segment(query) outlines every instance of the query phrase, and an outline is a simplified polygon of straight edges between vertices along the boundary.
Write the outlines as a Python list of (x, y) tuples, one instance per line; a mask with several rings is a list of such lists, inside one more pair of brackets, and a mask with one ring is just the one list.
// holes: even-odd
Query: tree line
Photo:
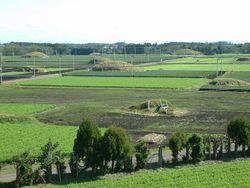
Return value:
[(158, 54), (162, 53), (167, 54), (175, 54), (175, 51), (182, 49), (190, 49), (201, 52), (206, 55), (220, 54), (225, 53), (231, 53), (236, 54), (240, 53), (245, 54), (250, 54), (250, 43), (234, 44), (236, 43), (224, 42), (205, 43), (197, 42), (172, 42), (160, 44), (155, 43), (153, 44), (149, 43), (139, 44), (129, 44), (121, 42), (121, 43), (108, 44), (102, 43), (75, 44), (71, 44), (57, 43), (54, 44), (50, 43), (39, 43), (17, 42), (12, 42), (0, 45), (0, 53), (7, 56), (14, 55), (23, 55), (29, 52), (35, 51), (39, 51), (44, 53), (48, 55), (88, 55), (94, 52), (101, 53), (114, 54), (112, 53), (121, 54)]
[[(13, 158), (13, 162), (16, 168), (16, 176), (15, 187), (19, 187), (25, 185), (31, 185), (41, 183), (53, 183), (52, 171), (56, 168), (57, 181), (61, 182), (66, 173), (66, 164), (67, 158), (72, 177), (77, 179), (82, 178), (81, 174), (88, 173), (92, 177), (109, 173), (126, 172), (130, 172), (145, 168), (147, 165), (150, 153), (148, 144), (142, 140), (133, 145), (130, 138), (126, 133), (124, 129), (114, 125), (109, 128), (102, 134), (97, 124), (87, 117), (79, 127), (73, 146), (73, 151), (69, 156), (65, 156), (61, 151), (59, 147), (59, 143), (54, 143), (50, 140), (41, 149), (41, 154), (37, 157), (33, 157), (27, 151)], [(168, 145), (172, 153), (172, 162), (170, 165), (197, 163), (204, 160), (219, 160), (233, 155), (233, 158), (250, 156), (250, 123), (248, 119), (242, 117), (232, 120), (227, 127), (227, 135), (194, 134), (174, 133), (168, 142), (159, 145), (158, 162), (159, 166), (165, 166), (170, 162), (164, 162), (162, 154), (162, 148)], [(234, 152), (230, 151), (232, 146), (234, 146)], [(239, 154), (239, 146), (243, 147)], [(178, 156), (182, 153), (182, 159)], [(38, 164), (34, 169), (34, 164)]]

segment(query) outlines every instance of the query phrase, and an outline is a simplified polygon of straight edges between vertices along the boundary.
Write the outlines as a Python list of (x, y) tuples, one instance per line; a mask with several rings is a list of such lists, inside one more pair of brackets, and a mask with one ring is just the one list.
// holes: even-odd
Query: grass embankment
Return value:
[(55, 78), (49, 78), (29, 81), (21, 83), (22, 86), (42, 86), (65, 87), (107, 87), (130, 88), (154, 88), (185, 89), (189, 89), (194, 87), (198, 88), (209, 80), (205, 78), (148, 78), (132, 77), (134, 78), (128, 77), (57, 77)]
[(228, 162), (210, 164), (206, 164), (197, 166), (192, 165), (179, 168), (169, 168), (153, 170), (146, 170), (127, 175), (107, 175), (96, 180), (92, 181), (87, 181), (83, 183), (74, 183), (59, 185), (48, 185), (44, 187), (66, 187), (70, 188), (79, 187), (91, 188), (96, 187), (106, 187), (110, 188), (125, 187), (176, 187), (193, 187), (233, 187), (250, 187), (249, 175), (250, 177), (250, 159), (246, 159), (244, 160), (240, 160)]

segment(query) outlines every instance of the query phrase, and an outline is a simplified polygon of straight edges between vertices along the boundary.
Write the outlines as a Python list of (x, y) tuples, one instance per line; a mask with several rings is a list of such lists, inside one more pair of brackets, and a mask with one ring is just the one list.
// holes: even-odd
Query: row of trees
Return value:
[[(124, 129), (116, 126), (112, 126), (102, 134), (96, 123), (87, 118), (80, 125), (74, 142), (73, 151), (70, 155), (68, 162), (72, 176), (79, 179), (79, 174), (88, 173), (92, 176), (109, 173), (124, 172), (128, 172), (145, 168), (147, 164), (149, 155), (149, 151), (147, 143), (141, 141), (135, 145), (132, 144)], [(244, 118), (237, 118), (229, 123), (227, 130), (227, 136), (223, 135), (209, 135), (174, 133), (167, 144), (172, 152), (172, 160), (174, 165), (180, 161), (179, 156), (181, 152), (183, 153), (182, 162), (187, 163), (196, 163), (206, 159), (212, 160), (222, 159), (226, 150), (227, 155), (231, 155), (231, 147), (233, 143), (235, 149), (234, 156), (238, 157), (238, 147), (242, 145), (242, 156), (246, 157), (246, 147), (248, 147), (247, 153), (250, 157), (250, 124), (248, 120)], [(31, 156), (26, 152), (21, 155), (17, 156), (14, 160), (16, 167), (16, 187), (23, 185), (31, 185), (34, 183), (48, 183), (52, 182), (52, 168), (56, 168), (58, 181), (62, 181), (66, 167), (66, 156), (64, 156), (59, 148), (59, 144), (49, 140), (47, 144), (41, 148), (41, 154), (36, 158)], [(162, 161), (162, 150), (159, 148), (159, 161)], [(36, 163), (40, 165), (35, 171), (32, 165)]]
[[(210, 160), (212, 159), (214, 160), (221, 159), (226, 150), (227, 155), (231, 155), (231, 150), (232, 144), (234, 147), (234, 157), (237, 158), (238, 156), (238, 147), (241, 146), (242, 148), (242, 156), (250, 155), (250, 124), (249, 120), (243, 117), (240, 117), (233, 120), (228, 124), (227, 129), (227, 136), (223, 135), (200, 135), (194, 134), (190, 136), (182, 133), (176, 133), (170, 138), (169, 143), (169, 147), (172, 151), (173, 163), (178, 163), (178, 156), (181, 151), (185, 149), (186, 153), (183, 158), (184, 163), (190, 160), (194, 162), (198, 162), (206, 158)], [(249, 148), (246, 153), (246, 147)]]
[[(146, 142), (139, 142), (134, 148), (131, 143), (130, 139), (122, 128), (116, 126), (112, 126), (102, 134), (96, 123), (90, 119), (86, 118), (79, 127), (76, 138), (74, 142), (73, 151), (70, 155), (69, 162), (68, 161), (71, 173), (75, 178), (78, 178), (79, 174), (85, 172), (91, 172), (92, 177), (98, 174), (112, 173), (124, 171), (125, 172), (130, 172), (135, 169), (138, 170), (146, 166), (149, 152)], [(42, 152), (37, 158), (30, 156), (28, 152), (26, 152), (14, 158), (14, 163), (16, 167), (16, 187), (19, 187), (23, 185), (31, 185), (34, 183), (52, 183), (52, 170), (54, 166), (57, 172), (58, 182), (62, 180), (66, 168), (65, 163), (66, 156), (64, 156), (59, 148), (59, 144), (49, 140), (47, 144), (41, 148)], [(39, 166), (35, 171), (32, 165), (38, 162)], [(135, 167), (133, 163), (133, 156), (135, 153), (136, 162)]]
[(46, 43), (34, 43), (16, 42), (7, 43), (0, 46), (0, 53), (3, 53), (3, 55), (23, 55), (28, 52), (35, 51), (40, 51), (49, 55), (61, 54), (83, 55), (87, 55), (93, 52), (106, 53), (111, 53), (125, 54), (123, 53), (132, 54), (138, 54), (157, 53), (174, 54), (176, 50), (185, 49), (190, 49), (195, 50), (207, 55), (226, 53), (250, 53), (250, 43), (238, 44), (231, 43), (227, 42), (203, 43), (193, 42), (173, 42), (161, 44), (154, 43), (154, 44), (149, 43), (139, 44), (130, 44), (122, 43), (108, 44), (100, 43), (78, 44), (62, 44), (54, 43), (56, 44)]

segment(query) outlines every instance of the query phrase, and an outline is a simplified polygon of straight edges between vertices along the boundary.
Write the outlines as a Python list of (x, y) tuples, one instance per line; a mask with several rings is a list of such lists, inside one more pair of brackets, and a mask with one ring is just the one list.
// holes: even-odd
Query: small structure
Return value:
[(159, 146), (158, 147), (158, 164), (161, 168), (163, 164), (163, 155), (162, 148), (163, 148), (165, 144), (164, 144), (166, 140), (166, 136), (162, 134), (150, 133), (152, 134), (148, 134), (140, 138), (138, 141), (143, 141), (147, 143), (152, 146), (153, 145)]
[(142, 141), (144, 141), (150, 145), (159, 145), (163, 143), (166, 139), (166, 136), (162, 134), (161, 134), (152, 133), (148, 134), (140, 138), (137, 142)]

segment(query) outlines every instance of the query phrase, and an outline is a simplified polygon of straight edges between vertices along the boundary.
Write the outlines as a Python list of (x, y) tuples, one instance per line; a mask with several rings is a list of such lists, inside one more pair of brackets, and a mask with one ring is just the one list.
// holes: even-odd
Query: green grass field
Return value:
[[(34, 155), (39, 154), (41, 146), (43, 146), (50, 138), (54, 141), (59, 142), (61, 147), (62, 151), (67, 154), (72, 151), (73, 143), (78, 127), (74, 126), (61, 126), (48, 124), (44, 124), (33, 119), (28, 120), (30, 121), (26, 121), (11, 123), (7, 122), (0, 123), (0, 149), (1, 153), (0, 158), (0, 162), (7, 161), (12, 159), (12, 157), (25, 151), (30, 151)], [(0, 114), (4, 114), (7, 118), (9, 114), (10, 115), (15, 117), (22, 116), (22, 117), (31, 116), (39, 112), (46, 110), (51, 110), (56, 106), (51, 104), (32, 104), (10, 103), (0, 103)], [(104, 132), (105, 128), (100, 131)]]
[(217, 64), (168, 64), (162, 64), (164, 65), (160, 65), (146, 66), (143, 68), (146, 70), (183, 70), (194, 70), (213, 71), (221, 70), (225, 71), (250, 71), (250, 64), (224, 64), (221, 66), (219, 65), (217, 69)]
[(0, 149), (1, 153), (0, 158), (0, 162), (13, 159), (12, 157), (25, 151), (30, 151), (34, 155), (39, 154), (41, 148), (50, 138), (54, 141), (60, 142), (60, 147), (64, 153), (68, 153), (72, 151), (73, 143), (78, 127), (68, 126), (45, 125), (37, 122), (32, 123), (24, 122), (20, 124), (10, 124), (8, 123), (0, 124)]
[(131, 72), (111, 71), (93, 71), (79, 70), (81, 71), (76, 71), (63, 74), (66, 76), (92, 76), (111, 77), (168, 77), (191, 78), (203, 78), (211, 76), (216, 74), (216, 72), (214, 71), (195, 71), (169, 70), (154, 70), (135, 72)]
[(196, 166), (191, 165), (189, 166), (178, 168), (169, 168), (154, 170), (146, 170), (138, 172), (131, 174), (124, 175), (120, 174), (116, 175), (107, 175), (98, 179), (94, 181), (87, 181), (83, 183), (75, 183), (59, 185), (48, 185), (44, 187), (64, 187), (73, 188), (77, 187), (94, 188), (101, 187), (105, 188), (132, 187), (142, 188), (149, 187), (181, 187), (185, 188), (192, 187), (202, 188), (206, 187), (208, 188), (210, 187), (245, 188), (250, 186), (249, 175), (250, 177), (250, 160), (248, 159), (235, 161), (219, 163), (209, 164), (200, 165)]
[(48, 110), (54, 108), (55, 106), (51, 104), (27, 104), (5, 103), (0, 103), (0, 114), (20, 115), (27, 115), (32, 114), (46, 110)]
[(33, 80), (21, 83), (22, 86), (43, 86), (66, 87), (113, 87), (136, 88), (160, 88), (189, 89), (195, 87), (196, 89), (208, 81), (208, 79), (202, 78), (148, 78), (132, 77), (134, 78), (128, 77), (73, 77), (67, 76), (69, 77), (61, 77)]

